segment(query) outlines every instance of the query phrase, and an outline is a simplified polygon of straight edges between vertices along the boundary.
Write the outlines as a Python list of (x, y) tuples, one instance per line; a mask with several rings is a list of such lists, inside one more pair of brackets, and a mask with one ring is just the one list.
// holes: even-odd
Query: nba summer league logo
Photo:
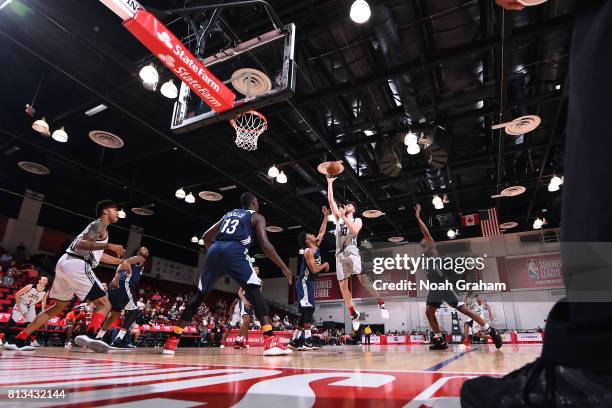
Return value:
[(417, 282), (407, 279), (403, 279), (393, 282), (384, 281), (380, 279), (374, 280), (373, 284), (376, 290), (407, 291), (424, 290), (428, 291), (432, 290), (483, 291), (502, 291), (506, 289), (506, 283), (488, 283), (480, 279), (474, 283), (462, 278), (466, 272), (475, 271), (482, 272), (485, 268), (485, 255), (481, 257), (439, 257), (422, 255), (416, 257), (405, 254), (396, 254), (395, 256), (385, 257), (374, 257), (372, 272), (378, 276), (388, 271), (405, 271), (414, 276), (419, 269), (425, 271), (425, 279), (421, 279)]

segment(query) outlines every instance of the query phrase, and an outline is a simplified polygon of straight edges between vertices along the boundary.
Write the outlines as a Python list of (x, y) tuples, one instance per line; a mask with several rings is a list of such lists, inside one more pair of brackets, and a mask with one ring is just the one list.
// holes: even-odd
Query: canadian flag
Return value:
[(469, 226), (473, 226), (479, 224), (479, 215), (477, 214), (470, 214), (468, 215), (461, 215), (461, 225), (465, 227)]

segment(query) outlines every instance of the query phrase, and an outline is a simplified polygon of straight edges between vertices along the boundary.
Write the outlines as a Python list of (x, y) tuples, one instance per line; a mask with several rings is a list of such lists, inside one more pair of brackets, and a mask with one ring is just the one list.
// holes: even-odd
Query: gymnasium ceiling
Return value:
[[(554, 0), (519, 12), (505, 13), (490, 0), (369, 0), (373, 15), (368, 23), (359, 26), (348, 18), (351, 0), (269, 1), (284, 24), (294, 22), (297, 27), (296, 58), (298, 66), (296, 96), (287, 101), (262, 109), (270, 124), (253, 154), (234, 147), (232, 129), (226, 121), (176, 136), (169, 129), (173, 101), (144, 89), (137, 74), (144, 63), (153, 61), (148, 51), (120, 25), (120, 20), (98, 1), (58, 0), (15, 0), (0, 11), (0, 83), (2, 87), (0, 120), (1, 188), (23, 194), (25, 187), (44, 194), (47, 202), (91, 217), (96, 200), (112, 196), (129, 214), (122, 226), (137, 225), (159, 240), (148, 242), (160, 256), (192, 263), (198, 247), (189, 241), (240, 202), (238, 197), (247, 187), (263, 197), (262, 211), (270, 224), (285, 227), (285, 232), (269, 235), (285, 256), (295, 254), (296, 225), (317, 229), (321, 221), (320, 206), (326, 203), (325, 180), (315, 169), (321, 161), (341, 157), (349, 169), (336, 183), (338, 195), (357, 202), (361, 210), (381, 209), (387, 216), (365, 221), (365, 238), (383, 241), (398, 234), (413, 242), (420, 239), (412, 208), (416, 202), (422, 204), (435, 239), (446, 240), (448, 228), (459, 228), (462, 238), (480, 235), (479, 227), (460, 228), (458, 216), (497, 206), (500, 222), (515, 221), (520, 225), (512, 231), (530, 230), (543, 208), (550, 227), (558, 226), (561, 191), (549, 192), (546, 187), (554, 173), (562, 175), (567, 93), (566, 80), (573, 15), (571, 1)], [(224, 33), (232, 32), (242, 40), (270, 30), (270, 22), (261, 6), (224, 10), (206, 44), (212, 49), (223, 45)], [(402, 139), (408, 130), (434, 138), (448, 154), (448, 164), (438, 169), (429, 165), (427, 153), (408, 155)], [(69, 142), (62, 145), (31, 130), (32, 118), (23, 111), (39, 87), (35, 119), (45, 115), (53, 130), (64, 125), (69, 135)], [(536, 130), (516, 138), (490, 127), (526, 114), (538, 114), (543, 122)], [(43, 210), (39, 224), (78, 233), (84, 220), (50, 207)], [(195, 193), (236, 184), (238, 188), (222, 192), (224, 199), (216, 204), (200, 200), (190, 205), (173, 197), (179, 186)], [(104, 149), (88, 140), (89, 130), (103, 129), (123, 137), (125, 148), (117, 150)], [(211, 4), (205, 1), (141, 1), (144, 7), (162, 9)], [(38, 162), (52, 170), (49, 176), (33, 176), (16, 167), (23, 160)], [(494, 199), (490, 197), (511, 185), (524, 185), (527, 192), (515, 198)], [(288, 183), (281, 185), (266, 178), (267, 169), (274, 163), (287, 173)], [(179, 38), (187, 37), (187, 24), (173, 16), (163, 20)], [(2, 191), (1, 213), (16, 216), (16, 198)], [(396, 160), (402, 167), (398, 176), (384, 175), (380, 165), (384, 159)], [(152, 205), (156, 215), (144, 217), (131, 213), (128, 208)], [(446, 195), (449, 201), (441, 211), (432, 208), (433, 194)], [(83, 112), (103, 102), (110, 108), (90, 118)]]

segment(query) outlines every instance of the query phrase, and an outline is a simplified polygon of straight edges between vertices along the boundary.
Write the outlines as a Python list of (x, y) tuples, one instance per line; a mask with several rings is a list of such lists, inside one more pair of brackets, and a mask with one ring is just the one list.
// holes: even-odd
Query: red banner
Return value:
[(536, 255), (527, 257), (513, 258), (509, 258), (506, 260), (511, 289), (526, 289), (541, 288), (564, 287), (563, 279), (561, 273), (561, 259), (560, 254), (554, 254), (550, 255)]
[[(263, 332), (258, 330), (250, 330), (248, 333), (248, 346), (264, 346)], [(291, 338), (293, 333), (289, 331), (281, 332), (275, 330), (274, 334), (279, 340), (283, 344), (288, 344)], [(236, 338), (241, 330), (236, 329), (232, 329), (232, 330), (226, 339), (224, 344), (227, 346), (233, 346)]]
[(342, 296), (336, 273), (330, 274), (321, 274), (316, 276), (315, 283), (315, 302), (321, 301), (342, 300)]
[(158, 20), (144, 9), (139, 9), (133, 19), (124, 21), (123, 25), (176, 75), (186, 84), (206, 103), (216, 112), (223, 112), (233, 108), (236, 95), (200, 63), (181, 42)]

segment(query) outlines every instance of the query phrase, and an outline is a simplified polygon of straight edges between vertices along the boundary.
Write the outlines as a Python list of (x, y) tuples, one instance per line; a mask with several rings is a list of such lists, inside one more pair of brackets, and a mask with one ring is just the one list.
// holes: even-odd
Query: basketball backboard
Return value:
[(208, 70), (236, 95), (234, 108), (220, 113), (214, 111), (182, 81), (178, 98), (174, 105), (171, 128), (175, 133), (181, 133), (219, 121), (233, 119), (239, 114), (250, 110), (254, 110), (291, 98), (295, 90), (295, 66), (294, 59), (295, 37), (295, 24), (289, 24), (279, 29), (276, 29), (227, 49), (221, 51), (207, 57), (200, 62)]

